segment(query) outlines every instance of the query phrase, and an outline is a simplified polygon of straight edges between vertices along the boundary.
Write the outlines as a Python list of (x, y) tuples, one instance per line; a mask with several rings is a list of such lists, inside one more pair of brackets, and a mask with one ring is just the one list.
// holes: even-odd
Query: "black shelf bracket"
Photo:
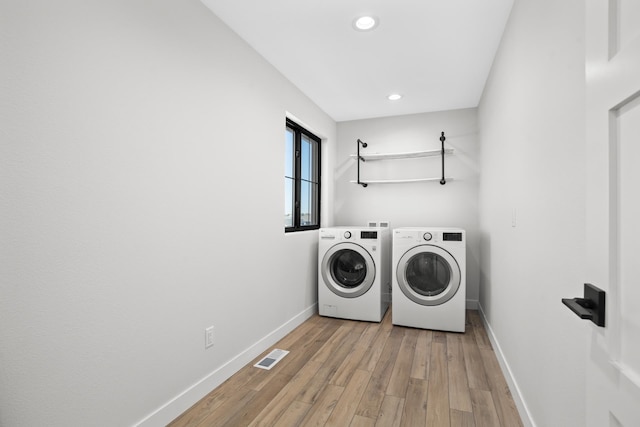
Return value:
[(445, 152), (444, 143), (446, 139), (444, 132), (443, 130), (441, 133), (440, 139), (441, 143), (441, 153), (442, 171), (441, 180), (439, 181), (441, 185), (445, 185), (446, 184), (445, 173)]
[(562, 303), (582, 319), (590, 320), (598, 326), (603, 327), (605, 326), (605, 291), (585, 282), (584, 287), (584, 298), (575, 297), (570, 299), (566, 298), (562, 298)]
[(358, 184), (362, 185), (365, 189), (368, 185), (369, 184), (360, 181), (360, 161), (364, 162), (365, 160), (360, 154), (360, 146), (362, 145), (363, 149), (367, 147), (367, 143), (362, 141), (359, 138), (357, 141), (357, 159), (358, 157), (357, 166), (357, 184)]

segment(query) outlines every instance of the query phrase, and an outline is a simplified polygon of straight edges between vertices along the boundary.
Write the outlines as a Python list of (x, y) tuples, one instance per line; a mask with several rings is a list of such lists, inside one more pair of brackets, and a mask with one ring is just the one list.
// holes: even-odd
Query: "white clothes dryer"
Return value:
[(373, 227), (333, 227), (329, 228), (321, 228), (319, 232), (318, 271), (318, 295), (319, 315), (324, 316), (356, 320), (380, 322), (389, 306), (391, 294), (391, 237), (389, 228)]
[(466, 244), (465, 231), (457, 228), (399, 228), (393, 230), (393, 244), (392, 269), (393, 285), (392, 289), (393, 299), (392, 324), (427, 329), (458, 332), (465, 332), (466, 291)]

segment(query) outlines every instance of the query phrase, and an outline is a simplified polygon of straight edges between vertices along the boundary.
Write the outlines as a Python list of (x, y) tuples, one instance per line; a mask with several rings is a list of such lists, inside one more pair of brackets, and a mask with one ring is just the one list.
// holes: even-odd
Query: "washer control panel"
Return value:
[(330, 228), (321, 228), (319, 231), (319, 237), (320, 241), (325, 241), (330, 240), (337, 241), (346, 241), (370, 243), (380, 240), (385, 236), (385, 231), (387, 234), (389, 230), (352, 228), (340, 227), (333, 228), (329, 227)]
[(425, 234), (424, 232), (423, 239), (426, 241), (431, 241), (433, 237), (433, 236), (430, 232), (426, 232)]

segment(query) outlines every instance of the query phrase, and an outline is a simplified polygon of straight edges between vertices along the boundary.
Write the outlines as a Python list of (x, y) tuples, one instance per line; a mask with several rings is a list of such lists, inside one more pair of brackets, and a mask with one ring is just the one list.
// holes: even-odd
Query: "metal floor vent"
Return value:
[(283, 358), (290, 352), (286, 350), (274, 349), (266, 356), (253, 366), (255, 367), (267, 370), (269, 370), (279, 362)]

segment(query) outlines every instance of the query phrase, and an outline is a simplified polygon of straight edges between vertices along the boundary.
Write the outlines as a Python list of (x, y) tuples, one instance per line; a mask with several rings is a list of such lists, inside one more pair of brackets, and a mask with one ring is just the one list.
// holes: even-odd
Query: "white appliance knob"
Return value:
[(424, 234), (423, 237), (425, 241), (430, 241), (432, 238), (433, 237), (431, 233), (428, 232)]
[(351, 234), (352, 236), (351, 232), (347, 231), (344, 233), (344, 237), (347, 239), (351, 238)]

